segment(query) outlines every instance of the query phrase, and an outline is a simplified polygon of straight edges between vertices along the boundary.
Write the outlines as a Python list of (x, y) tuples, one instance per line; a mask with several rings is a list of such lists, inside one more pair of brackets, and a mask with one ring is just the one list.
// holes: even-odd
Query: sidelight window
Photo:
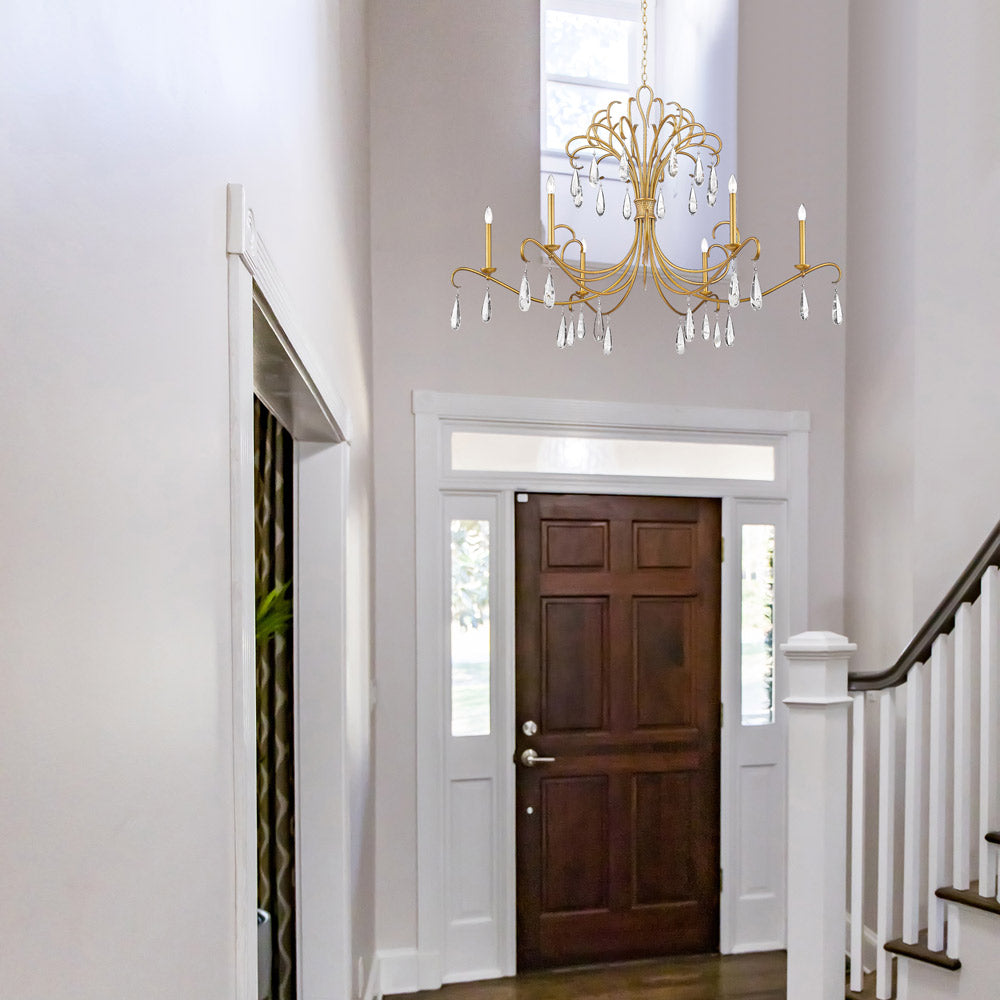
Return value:
[(743, 524), (741, 536), (741, 646), (742, 724), (746, 726), (768, 725), (774, 722), (774, 570), (775, 526), (771, 524)]
[(482, 736), (490, 734), (490, 522), (486, 520), (452, 519), (450, 523), (451, 593), (451, 732), (453, 736)]

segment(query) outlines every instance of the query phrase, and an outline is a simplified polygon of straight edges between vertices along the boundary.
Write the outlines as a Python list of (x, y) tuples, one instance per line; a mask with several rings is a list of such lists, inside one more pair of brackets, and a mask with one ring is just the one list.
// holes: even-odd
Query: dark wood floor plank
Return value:
[(726, 956), (713, 955), (695, 956), (616, 964), (607, 966), (527, 973), (516, 977), (445, 986), (439, 991), (426, 991), (408, 995), (411, 1000), (785, 1000), (786, 958), (784, 951), (757, 954)]

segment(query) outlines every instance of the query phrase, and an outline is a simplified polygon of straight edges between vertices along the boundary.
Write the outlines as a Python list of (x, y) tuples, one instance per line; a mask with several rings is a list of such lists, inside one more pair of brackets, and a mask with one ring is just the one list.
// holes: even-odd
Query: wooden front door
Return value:
[[(719, 853), (721, 502), (707, 499), (518, 494), (516, 510), (517, 941), (519, 969), (718, 950)], [(554, 760), (525, 765), (524, 753)]]

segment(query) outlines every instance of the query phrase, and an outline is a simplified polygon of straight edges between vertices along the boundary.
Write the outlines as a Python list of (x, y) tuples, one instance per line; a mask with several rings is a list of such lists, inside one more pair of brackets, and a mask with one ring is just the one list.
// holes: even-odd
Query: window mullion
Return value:
[(622, 82), (605, 80), (593, 77), (581, 77), (562, 74), (548, 73), (545, 78), (546, 82), (567, 84), (577, 86), (589, 87), (595, 89), (616, 90), (626, 94), (631, 93), (632, 88)]
[(641, 0), (545, 0), (543, 9), (548, 10), (592, 16), (613, 18), (619, 20), (637, 22), (641, 22)]

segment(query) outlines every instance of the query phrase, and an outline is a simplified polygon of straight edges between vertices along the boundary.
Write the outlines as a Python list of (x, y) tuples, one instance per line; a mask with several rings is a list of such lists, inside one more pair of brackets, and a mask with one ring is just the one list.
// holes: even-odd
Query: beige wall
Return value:
[[(447, 323), (453, 297), (448, 278), (455, 265), (481, 263), (483, 207), (490, 201), (494, 211), (495, 263), (517, 283), (519, 238), (538, 232), (538, 12), (533, 1), (499, 5), (482, 0), (445, 0), (409, 5), (379, 0), (372, 3), (372, 232), (376, 467), (376, 656), (379, 687), (377, 823), (378, 947), (415, 948), (416, 942), (416, 877), (413, 456), (412, 389), (809, 411), (812, 415), (810, 494), (810, 627), (842, 628), (843, 406), (844, 336), (828, 319), (832, 288), (817, 276), (809, 285), (815, 318), (804, 324), (798, 318), (796, 289), (772, 297), (755, 320), (744, 306), (736, 314), (738, 345), (731, 351), (706, 350), (700, 341), (681, 359), (672, 352), (674, 326), (652, 300), (636, 293), (615, 325), (615, 353), (604, 359), (593, 343), (558, 353), (552, 314), (535, 307), (524, 317), (510, 298), (494, 296), (494, 320), (485, 328), (478, 319), (482, 283), (468, 280), (462, 330), (453, 334)], [(788, 0), (751, 0), (741, 12), (739, 173), (743, 228), (763, 239), (762, 280), (786, 274), (797, 260), (796, 210), (801, 200), (808, 204), (812, 253), (843, 260), (845, 248), (847, 1), (808, 6)]]
[(1000, 516), (1000, 454), (992, 445), (996, 430), (997, 371), (1000, 353), (990, 295), (997, 279), (991, 222), (1000, 208), (1000, 121), (993, 98), (1000, 88), (994, 41), (1000, 36), (1000, 14), (992, 4), (967, 0), (945, 7), (927, 0), (914, 4), (895, 0), (886, 4), (851, 3), (848, 256), (852, 293), (847, 356), (847, 628), (860, 645), (856, 664), (867, 670), (888, 666), (943, 595)]
[(4, 610), (0, 731), (0, 994), (19, 999), (234, 997), (234, 812), (230, 676), (229, 425), (225, 211), (227, 181), (242, 182), (307, 334), (353, 417), (349, 642), (354, 700), (351, 716), (354, 949), (370, 956), (373, 942), (370, 756), (367, 720), (371, 476), (366, 27), (362, 0), (145, 4), (106, 0), (80, 5), (14, 0), (0, 8), (0, 122), (0, 291), (3, 520), (0, 604)]

